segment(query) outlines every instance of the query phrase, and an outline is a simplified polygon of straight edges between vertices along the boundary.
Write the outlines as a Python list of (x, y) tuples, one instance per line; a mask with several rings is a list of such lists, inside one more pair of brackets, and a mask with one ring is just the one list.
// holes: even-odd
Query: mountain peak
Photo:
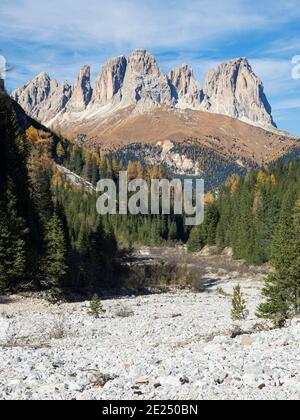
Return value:
[(168, 104), (166, 105), (171, 105), (172, 99), (171, 89), (170, 89), (167, 78), (159, 67), (154, 56), (146, 50), (142, 49), (136, 49), (128, 58), (126, 72), (122, 89), (122, 102), (123, 106), (137, 105), (139, 112), (147, 111), (159, 105)]
[(50, 78), (49, 74), (45, 72), (42, 72), (38, 74), (35, 79), (40, 80), (50, 80)]
[(127, 66), (127, 61), (125, 56), (117, 56), (119, 57), (112, 58), (103, 66), (101, 72), (97, 77), (95, 82), (91, 104), (97, 106), (104, 106), (114, 100), (119, 93), (119, 101), (120, 99), (120, 90), (123, 84), (124, 79)]
[(193, 70), (186, 64), (183, 64), (177, 68), (170, 71), (168, 76), (172, 90), (173, 97), (177, 102), (177, 107), (185, 109), (199, 109), (203, 98), (203, 92), (200, 85), (194, 76)]
[(80, 71), (78, 75), (77, 79), (74, 85), (71, 98), (68, 104), (68, 109), (72, 111), (76, 111), (78, 112), (82, 111), (86, 108), (90, 101), (92, 96), (92, 90), (90, 80), (90, 66), (85, 64)]
[(203, 105), (204, 109), (210, 112), (226, 115), (242, 120), (246, 122), (266, 127), (276, 127), (271, 115), (271, 107), (265, 95), (263, 85), (261, 81), (255, 74), (248, 60), (242, 57), (220, 64), (216, 70), (209, 70), (204, 86), (205, 98)]
[(147, 75), (151, 73), (160, 77), (163, 73), (159, 68), (155, 58), (151, 53), (144, 49), (136, 49), (129, 55), (128, 60), (128, 67), (131, 72), (138, 73), (142, 75)]

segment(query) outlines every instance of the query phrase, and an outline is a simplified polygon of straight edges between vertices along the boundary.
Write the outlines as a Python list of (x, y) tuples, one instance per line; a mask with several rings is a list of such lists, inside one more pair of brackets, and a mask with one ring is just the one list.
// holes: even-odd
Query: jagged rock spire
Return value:
[(69, 101), (68, 108), (72, 111), (82, 111), (86, 108), (90, 101), (92, 96), (92, 90), (90, 80), (90, 66), (86, 65), (80, 70), (76, 83), (74, 85), (71, 100)]
[(188, 65), (184, 64), (176, 69), (171, 70), (168, 77), (171, 85), (173, 98), (177, 101), (177, 106), (180, 108), (186, 108), (199, 109), (204, 96), (203, 91), (199, 83), (194, 76), (192, 69)]
[[(112, 59), (108, 61), (96, 79), (94, 88), (93, 92), (92, 103), (98, 105), (98, 106), (105, 105), (111, 101), (119, 93), (123, 83), (127, 66), (127, 61), (124, 56), (120, 56)], [(119, 94), (118, 98), (121, 99)]]

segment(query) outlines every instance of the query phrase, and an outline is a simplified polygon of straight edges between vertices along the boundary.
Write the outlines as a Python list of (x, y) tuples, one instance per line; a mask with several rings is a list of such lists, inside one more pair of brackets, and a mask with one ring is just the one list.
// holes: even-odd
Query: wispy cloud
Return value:
[(193, 48), (196, 43), (198, 48), (203, 47), (208, 41), (234, 32), (247, 31), (247, 27), (262, 29), (268, 24), (269, 18), (250, 7), (250, 1), (232, 0), (217, 0), (213, 2), (206, 0), (191, 0), (184, 2), (173, 0), (152, 0), (151, 4), (142, 0), (91, 0), (87, 2), (67, 0), (53, 0), (49, 2), (44, 2), (37, 0), (18, 0), (13, 2), (6, 0), (2, 0), (0, 7), (2, 21), (0, 35), (23, 40), (24, 38), (43, 42), (52, 42), (73, 47), (96, 46), (114, 45), (115, 48), (131, 48), (137, 45), (141, 45), (148, 48), (177, 48), (183, 45), (186, 49)]
[(59, 81), (66, 79), (72, 83), (81, 67), (86, 63), (91, 65), (93, 77), (99, 72), (100, 68), (109, 57), (122, 54), (128, 55), (134, 48), (142, 47), (148, 49), (157, 56), (158, 61), (165, 72), (184, 62), (192, 66), (198, 79), (203, 83), (207, 70), (223, 61), (239, 56), (248, 56), (256, 72), (264, 82), (267, 93), (277, 109), (278, 104), (285, 104), (284, 99), (295, 100), (299, 90), (299, 82), (293, 81), (290, 76), (292, 55), (300, 54), (300, 4), (299, 0), (265, 0), (253, 3), (253, 0), (191, 0), (187, 1), (175, 0), (90, 0), (86, 2), (79, 0), (54, 0), (47, 2), (36, 0), (0, 0), (0, 46), (10, 65), (15, 68), (15, 72), (10, 74), (7, 82), (10, 88), (14, 88), (30, 80), (37, 72), (46, 71)]
[(289, 99), (278, 101), (274, 109), (279, 110), (285, 110), (296, 109), (300, 109), (300, 98), (292, 98), (294, 99)]

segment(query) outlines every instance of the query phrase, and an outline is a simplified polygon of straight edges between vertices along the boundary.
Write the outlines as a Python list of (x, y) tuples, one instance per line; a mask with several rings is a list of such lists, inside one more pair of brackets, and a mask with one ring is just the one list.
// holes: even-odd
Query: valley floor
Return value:
[[(163, 294), (104, 300), (103, 305), (106, 311), (100, 319), (94, 319), (88, 313), (89, 302), (52, 306), (38, 298), (12, 297), (0, 303), (0, 399), (172, 399), (300, 399), (300, 358), (299, 353), (300, 321), (294, 320), (287, 329), (249, 333), (257, 321), (254, 314), (258, 303), (262, 282), (259, 276), (239, 278), (236, 274), (212, 273), (210, 277), (218, 279), (217, 283), (206, 292), (176, 291)], [(234, 326), (230, 318), (232, 289), (237, 282), (241, 283), (250, 311), (248, 320), (239, 324), (246, 334), (231, 339)]]

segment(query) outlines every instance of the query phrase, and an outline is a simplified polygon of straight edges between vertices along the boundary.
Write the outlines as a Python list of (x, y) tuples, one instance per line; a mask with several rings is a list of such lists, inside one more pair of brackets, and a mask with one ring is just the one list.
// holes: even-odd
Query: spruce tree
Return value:
[(242, 294), (240, 285), (237, 285), (234, 289), (233, 297), (232, 302), (232, 306), (231, 317), (233, 321), (239, 321), (244, 320), (246, 319), (248, 315), (248, 311), (246, 305), (245, 299), (244, 299)]
[(66, 245), (64, 233), (63, 225), (60, 219), (55, 212), (46, 225), (45, 241), (46, 247), (45, 266), (45, 270), (46, 286), (57, 292), (59, 291), (62, 285), (62, 282), (65, 277), (67, 272), (66, 255)]
[(205, 241), (202, 234), (201, 226), (196, 226), (198, 227), (194, 227), (191, 232), (189, 238), (187, 245), (189, 253), (190, 252), (196, 252), (201, 250), (205, 244)]
[(101, 301), (97, 294), (94, 294), (92, 299), (90, 303), (88, 314), (97, 319), (99, 318), (102, 313), (106, 313), (104, 309)]
[(0, 292), (9, 289), (25, 276), (26, 270), (26, 242), (25, 240), (27, 232), (25, 228), (25, 223), (23, 219), (17, 216), (15, 210), (12, 210), (10, 202), (11, 213), (8, 212), (0, 208)]

